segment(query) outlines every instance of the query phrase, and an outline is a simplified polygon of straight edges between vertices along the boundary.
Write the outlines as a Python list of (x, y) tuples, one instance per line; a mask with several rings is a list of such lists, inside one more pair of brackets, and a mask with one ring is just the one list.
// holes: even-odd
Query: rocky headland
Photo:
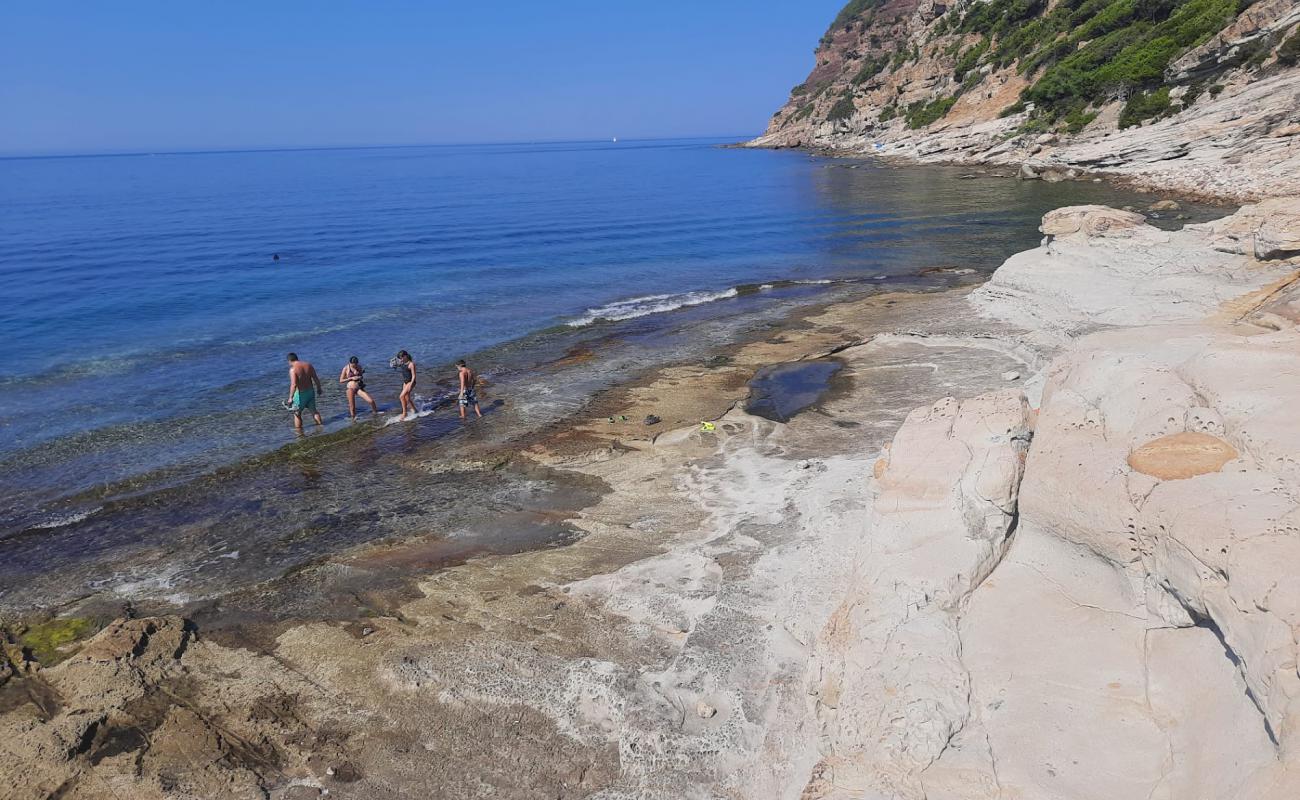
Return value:
[(1064, 0), (1049, 3), (1037, 0), (852, 0), (836, 18), (817, 47), (813, 72), (797, 86), (754, 146), (815, 148), (838, 153), (867, 153), (914, 162), (983, 165), (1031, 179), (1061, 180), (1106, 175), (1149, 188), (1243, 201), (1297, 193), (1300, 186), (1300, 7), (1292, 0)]
[[(1010, 258), (983, 287), (926, 294), (881, 294), (816, 310), (705, 365), (671, 367), (599, 398), (587, 421), (553, 431), (513, 457), (598, 480), (609, 489), (570, 520), (584, 535), (563, 547), (479, 558), (428, 573), (411, 592), (358, 620), (285, 625), (256, 649), (210, 635), (178, 616), (123, 618), (94, 633), (45, 628), (45, 651), (15, 632), (0, 663), (0, 741), (6, 798), (338, 797), (859, 798), (1294, 798), (1300, 791), (1300, 577), (1300, 438), (1291, 411), (1300, 397), (1300, 208), (1277, 199), (1171, 233), (1150, 226), (1142, 215), (1098, 206), (1063, 208), (1042, 219), (1043, 245)], [(838, 368), (815, 404), (782, 424), (745, 411), (746, 384), (762, 367), (816, 363)], [(420, 542), (367, 548), (328, 566), (337, 573), (420, 558)]]

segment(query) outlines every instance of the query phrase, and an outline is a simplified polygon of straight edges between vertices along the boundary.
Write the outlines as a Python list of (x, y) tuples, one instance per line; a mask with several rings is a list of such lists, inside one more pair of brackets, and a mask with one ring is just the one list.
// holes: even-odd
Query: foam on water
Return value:
[(589, 309), (580, 317), (567, 323), (572, 327), (581, 327), (603, 321), (610, 322), (637, 318), (736, 297), (739, 293), (735, 287), (721, 291), (695, 291), (676, 294), (661, 294), (638, 297), (617, 301)]
[(53, 529), (74, 524), (88, 518), (101, 508), (97, 506), (93, 508), (71, 512), (55, 513), (50, 514), (44, 519), (32, 523), (29, 527), (33, 529), (44, 530)]

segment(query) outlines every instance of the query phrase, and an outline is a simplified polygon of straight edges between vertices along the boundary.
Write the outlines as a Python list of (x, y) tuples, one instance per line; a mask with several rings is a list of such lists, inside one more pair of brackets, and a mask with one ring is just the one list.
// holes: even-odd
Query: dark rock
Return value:
[(645, 426), (652, 426), (661, 422), (661, 418), (655, 415), (651, 414), (645, 417), (644, 422)]

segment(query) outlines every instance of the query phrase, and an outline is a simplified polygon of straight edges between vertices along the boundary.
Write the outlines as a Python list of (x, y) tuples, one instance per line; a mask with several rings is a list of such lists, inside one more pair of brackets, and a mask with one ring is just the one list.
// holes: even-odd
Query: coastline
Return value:
[[(1129, 173), (1074, 164), (1067, 161), (1036, 163), (1037, 169), (1053, 172), (1052, 182), (1102, 182), (1118, 190), (1148, 197), (1152, 200), (1171, 199), (1180, 202), (1217, 206), (1229, 211), (1243, 204), (1278, 196), (1268, 192), (1238, 192), (1209, 189), (1156, 174), (1145, 174), (1139, 170)], [(1027, 177), (1019, 170), (1024, 161), (1013, 159), (989, 159), (978, 152), (965, 157), (948, 155), (938, 158), (923, 158), (901, 152), (881, 153), (855, 146), (763, 144), (761, 137), (755, 140), (734, 143), (731, 147), (801, 151), (820, 158), (868, 160), (892, 167), (948, 167), (969, 169), (972, 177), (1023, 180), (1041, 180), (1042, 175)]]
[[(199, 796), (366, 796), (837, 797), (872, 791), (900, 797), (985, 797), (1025, 790), (1063, 797), (1143, 797), (1206, 769), (1222, 772), (1219, 797), (1257, 798), (1266, 784), (1282, 798), (1294, 779), (1286, 650), (1252, 651), (1254, 621), (1225, 617), (1210, 573), (1192, 585), (1154, 523), (1112, 540), (1114, 508), (1162, 494), (1125, 463), (1131, 447), (1173, 432), (1132, 388), (1173, 375), (1193, 383), (1186, 366), (1160, 366), (1209, 346), (1238, 348), (1228, 359), (1259, 368), (1255, 353), (1279, 359), (1293, 338), (1295, 260), (1258, 261), (1228, 251), (1257, 246), (1262, 224), (1247, 214), (1174, 234), (1147, 227), (1138, 215), (1097, 209), (1049, 213), (1041, 229), (1053, 242), (1013, 257), (980, 288), (877, 294), (801, 311), (766, 332), (601, 392), (576, 416), (502, 452), (476, 451), (435, 468), (488, 477), (513, 463), (568, 474), (591, 488), (578, 502), (539, 508), (515, 523), (558, 523), (578, 533), (554, 546), (461, 558), (418, 536), (346, 552), (293, 575), (293, 592), (253, 586), (250, 606), (268, 607), (336, 580), (343, 589), (330, 617), (267, 624), (263, 636), (224, 637), (219, 625), (164, 616), (114, 623), (48, 670), (26, 666), (8, 645), (6, 697), (50, 686), (60, 702), (0, 705), (0, 728), (22, 757), (14, 785), (34, 796), (71, 780), (90, 798), (101, 784), (149, 797), (180, 791)], [(1178, 413), (1178, 426), (1232, 439), (1246, 473), (1265, 474), (1263, 442), (1291, 447), (1272, 417), (1221, 399), (1223, 381), (1249, 392), (1262, 378), (1201, 372), (1195, 409)], [(839, 367), (818, 400), (783, 424), (744, 412), (748, 381), (764, 366), (833, 359)], [(1290, 587), (1274, 582), (1262, 604), (1267, 627), (1290, 611)], [(1063, 679), (1087, 747), (1078, 747), (1050, 688)], [(1022, 617), (1043, 637), (1071, 628), (1079, 641), (1039, 649), (1020, 627)], [(1007, 658), (1033, 667), (1024, 681), (1006, 684)], [(1189, 403), (1174, 384), (1155, 383), (1156, 400)], [(1209, 717), (1170, 699), (1194, 689)], [(1174, 733), (1182, 720), (1205, 740), (1200, 748)], [(1176, 680), (1199, 669), (1213, 677), (1193, 688)], [(1237, 563), (1233, 576), (1266, 573), (1258, 562)], [(397, 587), (372, 582), (392, 572), (410, 576)], [(1073, 765), (1039, 756), (1071, 747)], [(1300, 388), (1285, 382), (1269, 389), (1284, 399)], [(1218, 746), (1241, 768), (1220, 769)], [(1097, 773), (1121, 777), (1087, 788)], [(143, 702), (164, 691), (177, 703)], [(1180, 755), (1158, 769), (1170, 746)]]
[[(845, 428), (818, 421), (824, 445), (782, 431), (822, 416), (821, 405), (850, 400), (851, 370), (836, 376), (818, 407), (796, 416), (788, 426), (748, 417), (741, 409), (752, 373), (769, 364), (829, 357), (861, 346), (868, 333), (855, 322), (863, 314), (904, 324), (917, 309), (938, 307), (969, 291), (969, 287), (933, 293), (887, 292), (800, 309), (758, 336), (714, 349), (700, 364), (665, 367), (597, 394), (583, 411), (508, 448), (471, 448), (453, 462), (422, 466), (463, 478), (515, 467), (562, 473), (559, 483), (592, 487), (582, 507), (542, 507), (507, 521), (514, 525), (547, 525), (574, 533), (525, 542), (522, 552), (461, 550), (434, 536), (375, 542), (339, 552), (290, 575), (188, 609), (182, 616), (153, 617), (148, 603), (131, 610), (141, 620), (125, 623), (131, 648), (160, 636), (139, 631), (175, 625), (195, 681), (185, 702), (199, 707), (220, 695), (264, 692), (270, 684), (301, 683), (324, 687), (346, 675), (371, 674), (364, 681), (377, 693), (361, 705), (380, 717), (411, 712), (406, 688), (392, 695), (394, 677), (380, 678), (412, 650), (440, 651), (452, 645), (468, 648), (458, 663), (490, 664), (522, 644), (520, 634), (550, 656), (572, 657), (585, 650), (601, 651), (601, 659), (644, 657), (662, 650), (663, 624), (631, 621), (590, 601), (571, 602), (564, 585), (600, 579), (659, 556), (674, 559), (695, 542), (690, 530), (708, 519), (707, 511), (683, 507), (678, 498), (683, 465), (716, 460), (719, 440), (732, 441), (742, 428), (784, 441), (803, 457), (878, 444), (882, 430), (900, 419), (901, 406), (886, 423), (845, 420)], [(30, 634), (77, 628), (56, 671), (76, 670), (88, 648), (83, 639), (108, 621), (112, 608), (72, 605), (50, 623), (34, 620), (26, 638), (14, 635), (24, 624), (10, 624), (4, 710), (12, 710), (16, 695), (44, 682), (41, 669), (26, 675), (20, 649)], [(294, 703), (294, 714), (332, 720), (357, 704), (338, 699), (363, 690), (339, 686), (323, 696), (317, 687)], [(30, 751), (15, 785), (35, 790), (61, 771), (44, 750)], [(389, 752), (347, 762), (373, 779), (385, 781), (400, 771)], [(462, 750), (485, 735), (477, 729), (451, 736), (437, 745), (451, 764), (475, 758)], [(249, 779), (285, 789), (295, 779), (340, 786), (317, 768), (309, 780), (299, 768)], [(77, 697), (97, 705), (113, 699), (118, 676), (86, 680)], [(0, 714), (6, 730), (15, 723), (34, 735), (55, 719)], [(535, 715), (539, 748), (559, 747), (564, 736)], [(117, 712), (89, 714), (104, 724), (94, 737), (113, 739)], [(450, 770), (421, 779), (445, 792), (461, 778)], [(175, 732), (188, 746), (200, 746), (205, 733)], [(422, 713), (445, 713), (445, 698), (432, 699)], [(168, 719), (132, 720), (151, 732)], [(580, 748), (575, 760), (597, 757), (601, 748)], [(648, 410), (664, 420), (648, 428), (641, 421)], [(716, 421), (717, 433), (700, 433), (700, 420)], [(124, 623), (111, 623), (95, 640), (115, 634)], [(319, 599), (305, 606), (291, 598), (310, 594)], [(209, 654), (225, 665), (203, 664)], [(611, 424), (603, 420), (610, 416), (630, 418)], [(299, 751), (310, 762), (320, 754)], [(249, 677), (230, 680), (231, 670)]]

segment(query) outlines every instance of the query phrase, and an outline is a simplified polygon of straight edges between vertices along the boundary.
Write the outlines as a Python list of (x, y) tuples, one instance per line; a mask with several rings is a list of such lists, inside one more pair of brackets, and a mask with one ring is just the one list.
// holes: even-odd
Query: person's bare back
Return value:
[(309, 362), (301, 361), (296, 361), (291, 364), (290, 371), (291, 381), (296, 387), (309, 388), (319, 384), (319, 380), (313, 365)]
[(317, 426), (324, 425), (316, 406), (316, 396), (322, 389), (320, 380), (313, 366), (308, 362), (299, 360), (295, 353), (288, 353), (290, 386), (289, 391), (289, 408), (293, 411), (295, 429), (302, 431), (302, 411), (310, 411)]

